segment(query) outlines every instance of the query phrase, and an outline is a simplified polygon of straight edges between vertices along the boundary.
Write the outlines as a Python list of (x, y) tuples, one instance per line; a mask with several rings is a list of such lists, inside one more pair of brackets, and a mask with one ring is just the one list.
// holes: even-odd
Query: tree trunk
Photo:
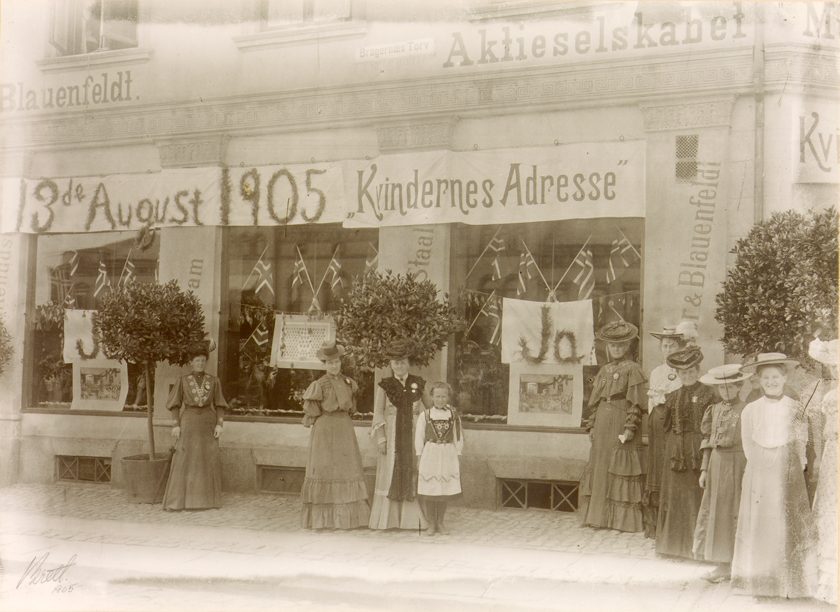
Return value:
[(150, 455), (150, 461), (155, 459), (155, 448), (153, 422), (154, 407), (154, 403), (151, 380), (151, 368), (150, 364), (147, 360), (144, 364), (146, 384), (147, 412), (148, 436)]

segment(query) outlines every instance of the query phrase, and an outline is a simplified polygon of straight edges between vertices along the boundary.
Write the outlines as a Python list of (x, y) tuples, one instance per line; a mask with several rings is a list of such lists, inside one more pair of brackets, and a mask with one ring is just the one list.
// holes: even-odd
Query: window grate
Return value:
[(106, 457), (68, 456), (57, 456), (58, 471), (58, 481), (108, 483), (111, 483), (111, 459)]
[(528, 508), (548, 509), (563, 512), (576, 512), (578, 505), (578, 482), (499, 479), (500, 507), (530, 509)]
[(697, 159), (699, 148), (699, 135), (682, 135), (676, 137), (676, 153), (675, 178), (678, 183), (689, 183), (695, 179), (697, 172)]
[(305, 468), (295, 467), (284, 467), (257, 465), (258, 473), (259, 490), (263, 492), (286, 493), (300, 493), (305, 477)]

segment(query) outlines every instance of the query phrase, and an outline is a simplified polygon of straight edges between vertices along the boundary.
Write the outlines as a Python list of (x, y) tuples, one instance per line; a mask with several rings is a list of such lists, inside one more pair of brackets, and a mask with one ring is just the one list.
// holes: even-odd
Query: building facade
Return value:
[[(641, 327), (636, 356), (648, 372), (662, 361), (650, 332), (686, 319), (697, 321), (707, 368), (725, 362), (714, 306), (735, 242), (774, 211), (830, 207), (838, 200), (838, 9), (833, 3), (491, 2), (429, 4), (324, 0), (170, 3), (153, 0), (92, 1), (4, 2), (2, 10), (0, 308), (15, 345), (15, 362), (0, 380), (0, 471), (4, 483), (93, 480), (123, 486), (119, 458), (144, 452), (146, 393), (137, 365), (103, 361), (90, 334), (90, 313), (127, 279), (177, 281), (198, 296), (219, 349), (210, 357), (231, 406), (222, 442), (225, 489), (295, 491), (306, 463), (309, 430), (301, 426), (301, 394), (317, 372), (282, 358), (274, 339), (285, 337), (290, 353), (333, 314), (355, 278), (371, 268), (414, 274), (449, 295), (468, 325), (421, 374), (428, 380), (449, 380), (465, 418), (464, 503), (477, 506), (516, 505), (572, 509), (590, 443), (582, 427), (589, 382), (605, 356), (592, 342), (592, 329), (620, 317)], [(155, 372), (154, 404), (158, 448), (170, 446), (170, 418), (163, 405), (178, 368), (162, 363)], [(376, 451), (366, 439), (376, 374), (352, 370), (363, 386), (357, 432), (366, 465), (373, 469)]]

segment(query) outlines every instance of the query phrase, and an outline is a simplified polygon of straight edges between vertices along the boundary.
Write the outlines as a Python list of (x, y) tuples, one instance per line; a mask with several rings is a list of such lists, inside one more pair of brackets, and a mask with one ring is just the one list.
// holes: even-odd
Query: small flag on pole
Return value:
[(527, 281), (533, 279), (537, 273), (537, 266), (530, 252), (527, 251), (520, 254), (519, 270), (518, 275), (517, 298), (527, 293), (529, 287)]
[(270, 341), (269, 332), (263, 323), (259, 323), (243, 346), (243, 351), (248, 351), (253, 348), (255, 350), (266, 345)]
[(343, 280), (341, 277), (341, 265), (337, 258), (338, 248), (327, 268), (327, 274), (332, 276), (330, 284), (333, 294), (338, 297), (343, 289)]
[(98, 274), (95, 282), (94, 297), (97, 298), (106, 288), (110, 289), (110, 280), (105, 262), (100, 261), (98, 270)]
[(577, 274), (572, 281), (579, 287), (578, 300), (582, 300), (589, 299), (594, 289), (595, 284), (594, 275), (595, 268), (592, 253), (589, 248), (584, 248), (578, 253), (572, 265), (577, 269)]
[(479, 314), (482, 314), (488, 318), (492, 327), (489, 340), (489, 344), (496, 345), (501, 341), (501, 310), (499, 304), (499, 299), (492, 293), (485, 302)]
[(368, 251), (366, 259), (364, 272), (367, 273), (372, 270), (377, 270), (379, 261), (379, 253), (376, 247), (370, 242), (368, 246)]
[(613, 282), (622, 276), (628, 267), (640, 260), (638, 253), (626, 237), (622, 236), (621, 240), (613, 240), (606, 275), (606, 281), (608, 284)]
[(493, 258), (490, 263), (492, 272), (491, 280), (496, 281), (502, 279), (504, 275), (502, 273), (501, 268), (500, 255), (505, 249), (505, 243), (503, 238), (495, 237), (489, 242), (488, 250), (493, 252)]
[(120, 278), (118, 284), (119, 289), (125, 289), (126, 285), (130, 282), (135, 278), (136, 272), (134, 263), (127, 259), (123, 270)]
[(298, 256), (293, 269), (291, 287), (293, 300), (299, 299), (303, 287), (307, 276), (306, 266), (299, 248), (297, 248), (297, 254)]

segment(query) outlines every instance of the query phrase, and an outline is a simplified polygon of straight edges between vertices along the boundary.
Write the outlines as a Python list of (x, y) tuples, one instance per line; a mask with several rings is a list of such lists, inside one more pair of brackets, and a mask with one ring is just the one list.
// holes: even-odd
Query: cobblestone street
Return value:
[[(19, 485), (0, 491), (0, 554), (5, 572), (2, 589), (3, 610), (281, 609), (286, 610), (571, 610), (586, 609), (659, 610), (830, 610), (815, 601), (758, 601), (730, 588), (729, 584), (709, 585), (698, 578), (709, 569), (704, 564), (655, 557), (653, 543), (639, 535), (580, 528), (574, 515), (549, 511), (450, 509), (450, 535), (430, 537), (415, 531), (382, 531), (314, 532), (299, 529), (299, 502), (296, 497), (226, 494), (223, 509), (188, 513), (166, 513), (156, 506), (130, 504), (123, 492), (96, 485)], [(61, 565), (69, 566), (57, 581), (43, 578)], [(31, 568), (46, 556), (40, 582)]]

